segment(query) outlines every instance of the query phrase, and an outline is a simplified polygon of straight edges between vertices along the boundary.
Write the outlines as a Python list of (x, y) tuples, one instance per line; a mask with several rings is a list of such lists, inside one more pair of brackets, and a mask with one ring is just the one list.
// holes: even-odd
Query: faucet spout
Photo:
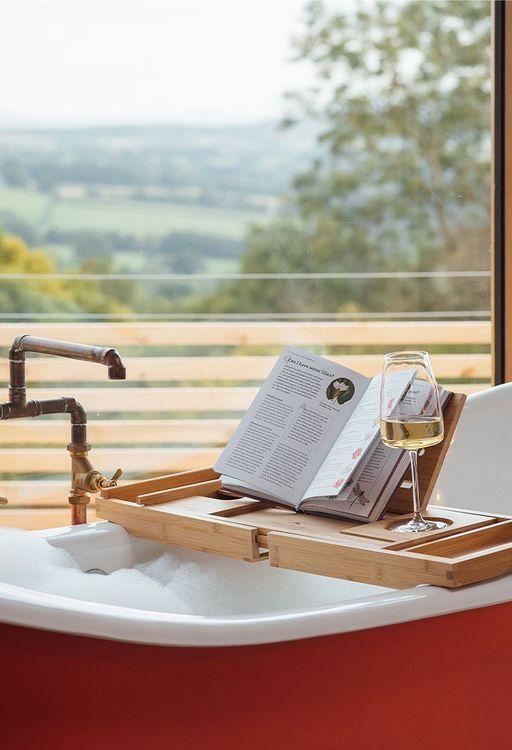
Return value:
[(57, 340), (37, 337), (28, 334), (24, 334), (15, 338), (10, 352), (31, 352), (48, 354), (68, 358), (99, 363), (107, 366), (109, 379), (126, 379), (126, 370), (119, 354), (115, 349), (107, 347), (101, 347)]
[(105, 355), (105, 359), (108, 369), (108, 377), (112, 380), (122, 380), (126, 379), (126, 369), (118, 352), (114, 349), (108, 349)]

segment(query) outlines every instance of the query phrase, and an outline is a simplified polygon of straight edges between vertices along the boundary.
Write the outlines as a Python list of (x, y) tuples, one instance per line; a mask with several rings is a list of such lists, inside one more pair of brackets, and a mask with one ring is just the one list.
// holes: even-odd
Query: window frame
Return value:
[(492, 121), (491, 216), (491, 259), (492, 281), (491, 300), (492, 356), (493, 386), (512, 381), (512, 4), (506, 0), (494, 0), (493, 9)]

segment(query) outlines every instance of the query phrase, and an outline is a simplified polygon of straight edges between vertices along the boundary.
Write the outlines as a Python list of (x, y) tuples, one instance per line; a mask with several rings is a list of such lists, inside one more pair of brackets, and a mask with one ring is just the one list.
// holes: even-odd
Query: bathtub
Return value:
[[(338, 600), (321, 605), (308, 599), (312, 575), (294, 573), (305, 583), (303, 596), (299, 584), (296, 606), (253, 613), (218, 616), (176, 614), (125, 607), (38, 592), (0, 582), (0, 735), (2, 748), (86, 748), (250, 750), (264, 748), (287, 750), (394, 748), (509, 748), (512, 744), (508, 713), (512, 686), (512, 575), (453, 591), (427, 586), (394, 592), (345, 581)], [(487, 415), (495, 437), (504, 399), (510, 400), (511, 388), (493, 389), (498, 405), (487, 395), (471, 400), (436, 490), (435, 499), (441, 503), (463, 495), (466, 507), (510, 513), (505, 475), (501, 486), (478, 485), (478, 464), (492, 448), (471, 440), (475, 420)], [(83, 571), (99, 570), (109, 573), (155, 556), (161, 546), (133, 538), (120, 527), (104, 522), (36, 533), (71, 554)], [(247, 584), (250, 588), (254, 565), (247, 563)]]
[[(245, 616), (206, 617), (147, 611), (41, 593), (0, 583), (0, 670), (3, 686), (0, 704), (2, 747), (9, 748), (309, 748), (397, 748), (397, 737), (415, 737), (414, 748), (449, 748), (510, 747), (507, 710), (512, 679), (512, 604), (512, 575), (456, 591), (426, 586), (382, 593), (356, 583), (344, 583), (344, 599), (334, 605), (309, 608), (307, 600), (297, 600), (297, 608)], [(153, 544), (137, 540), (112, 523), (100, 523), (42, 533), (53, 544), (68, 550), (84, 570), (100, 569), (108, 573), (151, 556)], [(252, 565), (247, 563), (247, 582), (250, 587)]]

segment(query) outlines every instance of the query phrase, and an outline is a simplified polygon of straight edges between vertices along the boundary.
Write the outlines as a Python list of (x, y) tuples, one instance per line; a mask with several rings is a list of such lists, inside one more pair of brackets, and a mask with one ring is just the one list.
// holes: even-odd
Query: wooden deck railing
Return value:
[[(288, 344), (311, 348), (371, 376), (380, 370), (383, 354), (358, 352), (367, 348), (374, 351), (421, 346), (444, 351), (431, 357), (439, 380), (455, 390), (471, 393), (489, 386), (491, 374), (490, 325), (486, 322), (451, 322), (364, 322), (124, 323), (0, 324), (0, 343), (4, 355), (0, 360), (0, 378), (6, 388), (8, 376), (7, 348), (15, 335), (25, 332), (86, 343), (115, 346), (122, 352), (129, 373), (126, 383), (108, 383), (105, 368), (94, 364), (29, 355), (27, 359), (27, 378), (32, 399), (72, 394), (84, 404), (89, 416), (89, 434), (93, 447), (91, 457), (95, 465), (107, 474), (120, 465), (128, 476), (157, 474), (213, 463), (272, 365), (278, 350)], [(32, 528), (67, 523), (66, 495), (69, 458), (65, 447), (69, 437), (69, 420), (43, 418), (0, 423), (0, 493), (9, 499), (9, 506), (0, 509), (0, 524)], [(328, 353), (343, 347), (344, 355)]]

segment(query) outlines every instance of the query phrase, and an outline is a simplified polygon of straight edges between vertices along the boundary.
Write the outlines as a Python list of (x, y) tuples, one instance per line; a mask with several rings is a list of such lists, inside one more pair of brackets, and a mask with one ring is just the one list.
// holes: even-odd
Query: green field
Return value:
[(4, 211), (13, 214), (42, 232), (52, 229), (67, 231), (83, 230), (124, 233), (142, 237), (146, 235), (163, 235), (173, 232), (186, 232), (242, 240), (248, 223), (264, 221), (265, 214), (252, 212), (161, 202), (114, 199), (110, 200), (89, 198), (54, 198), (36, 191), (0, 186), (0, 218)]

